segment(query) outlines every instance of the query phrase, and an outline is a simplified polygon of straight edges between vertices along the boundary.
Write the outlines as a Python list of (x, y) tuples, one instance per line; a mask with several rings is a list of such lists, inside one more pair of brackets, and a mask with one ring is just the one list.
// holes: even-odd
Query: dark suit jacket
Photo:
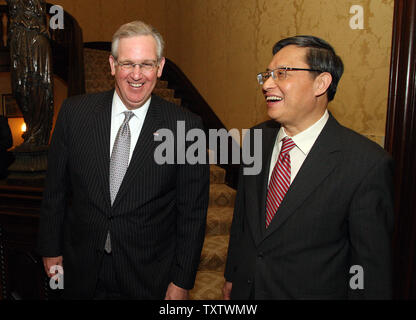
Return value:
[(154, 160), (154, 150), (161, 142), (154, 142), (154, 134), (158, 129), (165, 128), (172, 130), (176, 138), (177, 121), (184, 120), (187, 128), (202, 128), (200, 118), (154, 95), (127, 171), (114, 203), (110, 206), (109, 179), (111, 107), (114, 91), (68, 98), (63, 104), (58, 117), (49, 152), (47, 179), (42, 207), (38, 243), (38, 250), (41, 255), (50, 257), (63, 255), (65, 296), (80, 298), (92, 298), (95, 288), (107, 232), (111, 231), (111, 243), (118, 283), (123, 294), (131, 298), (144, 299), (162, 299), (170, 282), (187, 289), (193, 287), (204, 236), (209, 193), (209, 165), (158, 165)]
[[(391, 235), (393, 226), (392, 175), (392, 162), (390, 156), (376, 144), (339, 124), (331, 115), (295, 178), (269, 227), (265, 229), (265, 208), (270, 160), (276, 136), (280, 127), (275, 121), (269, 121), (254, 127), (262, 130), (262, 172), (256, 176), (240, 176), (229, 247), (225, 278), (233, 283), (231, 299), (248, 299), (253, 291), (255, 299), (314, 299), (391, 298)], [(358, 272), (350, 273), (350, 268), (355, 265), (362, 266), (364, 274), (364, 289), (351, 290), (350, 280), (356, 285)]]

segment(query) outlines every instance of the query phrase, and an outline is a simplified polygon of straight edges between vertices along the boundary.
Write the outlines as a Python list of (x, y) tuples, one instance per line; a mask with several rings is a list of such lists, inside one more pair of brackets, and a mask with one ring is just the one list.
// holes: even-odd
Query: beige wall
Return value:
[[(394, 0), (205, 0), (101, 0), (54, 0), (54, 4), (59, 4), (77, 19), (83, 31), (84, 41), (110, 41), (113, 33), (120, 24), (136, 19), (141, 19), (155, 26), (166, 39), (166, 56), (179, 65), (228, 128), (247, 128), (267, 118), (264, 101), (255, 78), (256, 73), (265, 69), (271, 59), (271, 47), (281, 38), (298, 34), (312, 34), (323, 38), (330, 42), (344, 61), (345, 69), (335, 100), (330, 104), (330, 109), (341, 123), (363, 134), (372, 135), (380, 142), (384, 135), (386, 114), (393, 12)], [(361, 5), (364, 9), (364, 30), (352, 30), (348, 23), (352, 16), (349, 12), (351, 5)]]
[(121, 24), (135, 20), (142, 20), (155, 26), (163, 36), (165, 35), (168, 26), (167, 22), (167, 18), (168, 13), (166, 4), (170, 2), (181, 2), (181, 0), (119, 0), (115, 1), (107, 0), (54, 0), (48, 2), (60, 5), (69, 13), (76, 18), (83, 31), (84, 42), (97, 41), (111, 41), (112, 35)]
[[(232, 0), (182, 0), (169, 2), (168, 7), (170, 12), (179, 17), (174, 28), (167, 28), (167, 38), (171, 58), (180, 65), (228, 128), (247, 128), (267, 118), (264, 101), (255, 79), (256, 73), (265, 69), (272, 57), (271, 51), (273, 44), (281, 38), (298, 34), (311, 34), (325, 39), (332, 44), (344, 61), (345, 69), (335, 100), (330, 104), (330, 111), (345, 125), (361, 133), (374, 136), (379, 143), (384, 138), (387, 101), (392, 25), (394, 0), (355, 1), (341, 0), (294, 0), (290, 1), (252, 0), (248, 1)], [(364, 30), (352, 30), (349, 25), (349, 21), (353, 15), (349, 13), (351, 5), (362, 5), (364, 9)], [(179, 36), (172, 35), (175, 31)]]

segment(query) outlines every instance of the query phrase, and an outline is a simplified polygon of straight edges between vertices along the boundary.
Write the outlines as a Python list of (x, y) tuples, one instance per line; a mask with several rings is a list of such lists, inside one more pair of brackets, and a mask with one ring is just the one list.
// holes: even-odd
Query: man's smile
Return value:
[(143, 83), (135, 83), (129, 82), (129, 85), (135, 88), (139, 88), (143, 86), (145, 84)]
[(283, 99), (282, 97), (276, 96), (266, 96), (266, 101), (269, 102), (275, 102), (282, 101)]

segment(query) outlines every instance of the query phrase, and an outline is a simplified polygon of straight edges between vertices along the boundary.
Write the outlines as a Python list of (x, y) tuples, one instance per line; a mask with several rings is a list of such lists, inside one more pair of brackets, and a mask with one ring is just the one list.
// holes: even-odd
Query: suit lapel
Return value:
[[(280, 125), (274, 121), (269, 121), (266, 125), (266, 127), (262, 129), (262, 169), (260, 174), (246, 177), (247, 183), (248, 185), (252, 185), (257, 192), (252, 192), (252, 189), (246, 191), (247, 204), (253, 204), (254, 208), (252, 209), (253, 213), (248, 215), (250, 225), (252, 229), (252, 233), (256, 243), (260, 242), (263, 236), (265, 223), (265, 211), (267, 188), (271, 154), (272, 154), (275, 141)], [(252, 139), (251, 143), (254, 143), (253, 134), (250, 135)]]
[(102, 100), (97, 105), (95, 109), (95, 115), (92, 120), (93, 124), (92, 129), (93, 142), (96, 149), (95, 153), (97, 166), (99, 183), (102, 189), (106, 205), (110, 206), (109, 177), (110, 147), (111, 114), (112, 101), (114, 90), (106, 92)]
[(129, 165), (113, 205), (115, 208), (120, 201), (120, 200), (129, 188), (129, 186), (135, 179), (138, 173), (149, 158), (153, 161), (154, 145), (154, 134), (158, 129), (162, 128), (161, 113), (161, 100), (157, 97), (153, 95), (144, 122)]
[(290, 187), (277, 212), (269, 227), (265, 231), (263, 240), (280, 228), (283, 224), (321, 183), (334, 169), (340, 161), (341, 153), (340, 151), (341, 143), (338, 139), (337, 133), (340, 127), (331, 114), (327, 123), (315, 143)]

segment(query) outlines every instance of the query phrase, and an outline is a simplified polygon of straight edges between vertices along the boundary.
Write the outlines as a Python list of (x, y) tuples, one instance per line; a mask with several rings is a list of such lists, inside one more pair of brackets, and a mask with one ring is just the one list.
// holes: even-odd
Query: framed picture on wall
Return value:
[(21, 112), (15, 99), (12, 94), (2, 94), (2, 106), (3, 116), (10, 118), (23, 117), (22, 113)]

